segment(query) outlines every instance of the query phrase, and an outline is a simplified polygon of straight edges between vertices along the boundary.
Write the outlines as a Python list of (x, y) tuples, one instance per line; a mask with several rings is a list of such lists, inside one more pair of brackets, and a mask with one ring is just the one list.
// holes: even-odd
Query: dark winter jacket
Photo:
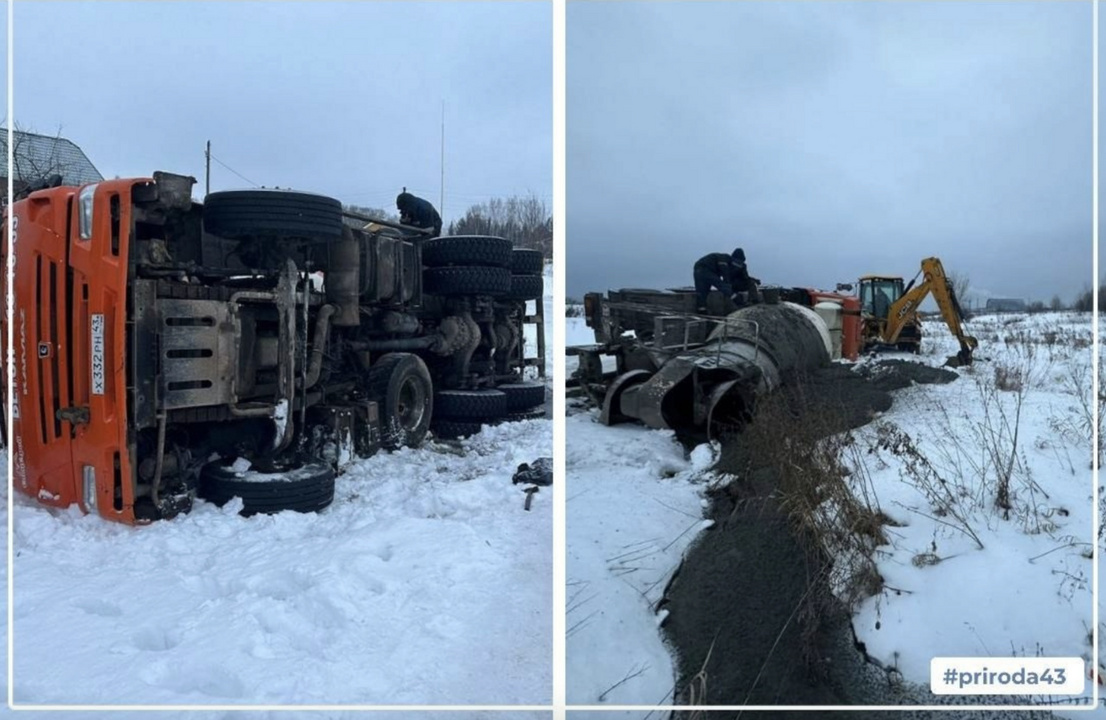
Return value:
[(721, 279), (733, 288), (734, 292), (750, 291), (750, 285), (755, 285), (755, 281), (751, 278), (744, 262), (735, 261), (733, 254), (721, 253), (712, 253), (702, 257), (695, 263), (694, 268), (695, 273), (709, 273), (713, 276)]
[(430, 202), (406, 192), (404, 192), (397, 196), (396, 204), (400, 214), (400, 219), (402, 223), (422, 228), (433, 228), (435, 237), (441, 234), (442, 222), (440, 215)]

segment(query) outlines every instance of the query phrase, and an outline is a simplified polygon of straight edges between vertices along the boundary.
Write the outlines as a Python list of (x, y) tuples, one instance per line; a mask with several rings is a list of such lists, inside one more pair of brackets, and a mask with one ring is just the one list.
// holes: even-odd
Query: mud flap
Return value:
[[(670, 429), (684, 424), (694, 416), (694, 399), (691, 395), (692, 391), (693, 376), (697, 367), (691, 359), (677, 356), (667, 363), (635, 392), (636, 408), (627, 408), (628, 413), (636, 417), (647, 426), (657, 429)], [(675, 419), (675, 427), (672, 423), (673, 419), (666, 416), (666, 409), (675, 408), (684, 411), (685, 415)], [(672, 391), (681, 387), (687, 388), (688, 398), (675, 398)]]
[(608, 426), (630, 421), (634, 418), (623, 413), (621, 407), (621, 398), (624, 391), (628, 388), (645, 382), (652, 374), (643, 370), (633, 370), (619, 376), (612, 384), (604, 398), (600, 415), (600, 422)]

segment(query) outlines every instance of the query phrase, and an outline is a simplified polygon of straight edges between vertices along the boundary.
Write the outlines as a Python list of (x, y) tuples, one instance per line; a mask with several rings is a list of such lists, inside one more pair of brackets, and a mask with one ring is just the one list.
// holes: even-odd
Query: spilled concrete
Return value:
[[(674, 652), (678, 672), (676, 704), (742, 705), (861, 705), (980, 704), (980, 698), (933, 697), (926, 688), (904, 683), (898, 673), (871, 663), (855, 639), (847, 607), (833, 596), (824, 577), (826, 559), (800, 540), (772, 492), (777, 483), (771, 468), (740, 435), (725, 444), (716, 470), (741, 478), (712, 494), (709, 515), (716, 523), (694, 543), (667, 588), (662, 605), (669, 613), (662, 630)], [(777, 400), (796, 423), (815, 416), (823, 423), (818, 432), (837, 433), (863, 425), (892, 406), (892, 392), (915, 383), (949, 382), (959, 377), (955, 372), (904, 361), (886, 361), (862, 367), (858, 372), (837, 364), (786, 388)], [(810, 713), (715, 711), (709, 718), (811, 718)], [(834, 712), (833, 718), (912, 718), (949, 717), (921, 711), (888, 713)], [(989, 712), (964, 709), (957, 718), (1050, 718), (1048, 712)], [(986, 698), (988, 704), (1002, 704), (1002, 698)]]

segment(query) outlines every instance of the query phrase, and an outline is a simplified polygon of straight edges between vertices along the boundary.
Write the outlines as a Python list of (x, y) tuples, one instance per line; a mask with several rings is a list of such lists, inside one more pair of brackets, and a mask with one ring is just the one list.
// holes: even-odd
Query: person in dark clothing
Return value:
[(751, 299), (755, 298), (756, 288), (756, 280), (749, 275), (745, 262), (745, 255), (743, 249), (737, 248), (731, 254), (719, 253), (712, 253), (702, 257), (695, 264), (693, 270), (697, 300), (698, 312), (707, 312), (707, 295), (712, 288), (717, 288), (727, 297), (732, 297), (739, 292), (748, 292)]
[(749, 275), (746, 264), (744, 251), (740, 248), (736, 248), (731, 256), (733, 260), (733, 272), (731, 278), (731, 283), (734, 293), (744, 292), (748, 293), (751, 299), (755, 300), (759, 280)]
[(440, 215), (430, 202), (407, 192), (405, 187), (402, 192), (397, 196), (396, 203), (400, 216), (401, 223), (421, 228), (433, 228), (433, 238), (441, 234), (442, 222)]

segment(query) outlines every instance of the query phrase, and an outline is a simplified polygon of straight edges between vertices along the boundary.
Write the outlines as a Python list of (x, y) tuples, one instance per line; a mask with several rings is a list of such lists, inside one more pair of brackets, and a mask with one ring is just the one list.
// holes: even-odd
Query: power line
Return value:
[(210, 158), (218, 163), (226, 169), (255, 187), (260, 187), (260, 184), (246, 177), (228, 165), (212, 154), (210, 154)]

